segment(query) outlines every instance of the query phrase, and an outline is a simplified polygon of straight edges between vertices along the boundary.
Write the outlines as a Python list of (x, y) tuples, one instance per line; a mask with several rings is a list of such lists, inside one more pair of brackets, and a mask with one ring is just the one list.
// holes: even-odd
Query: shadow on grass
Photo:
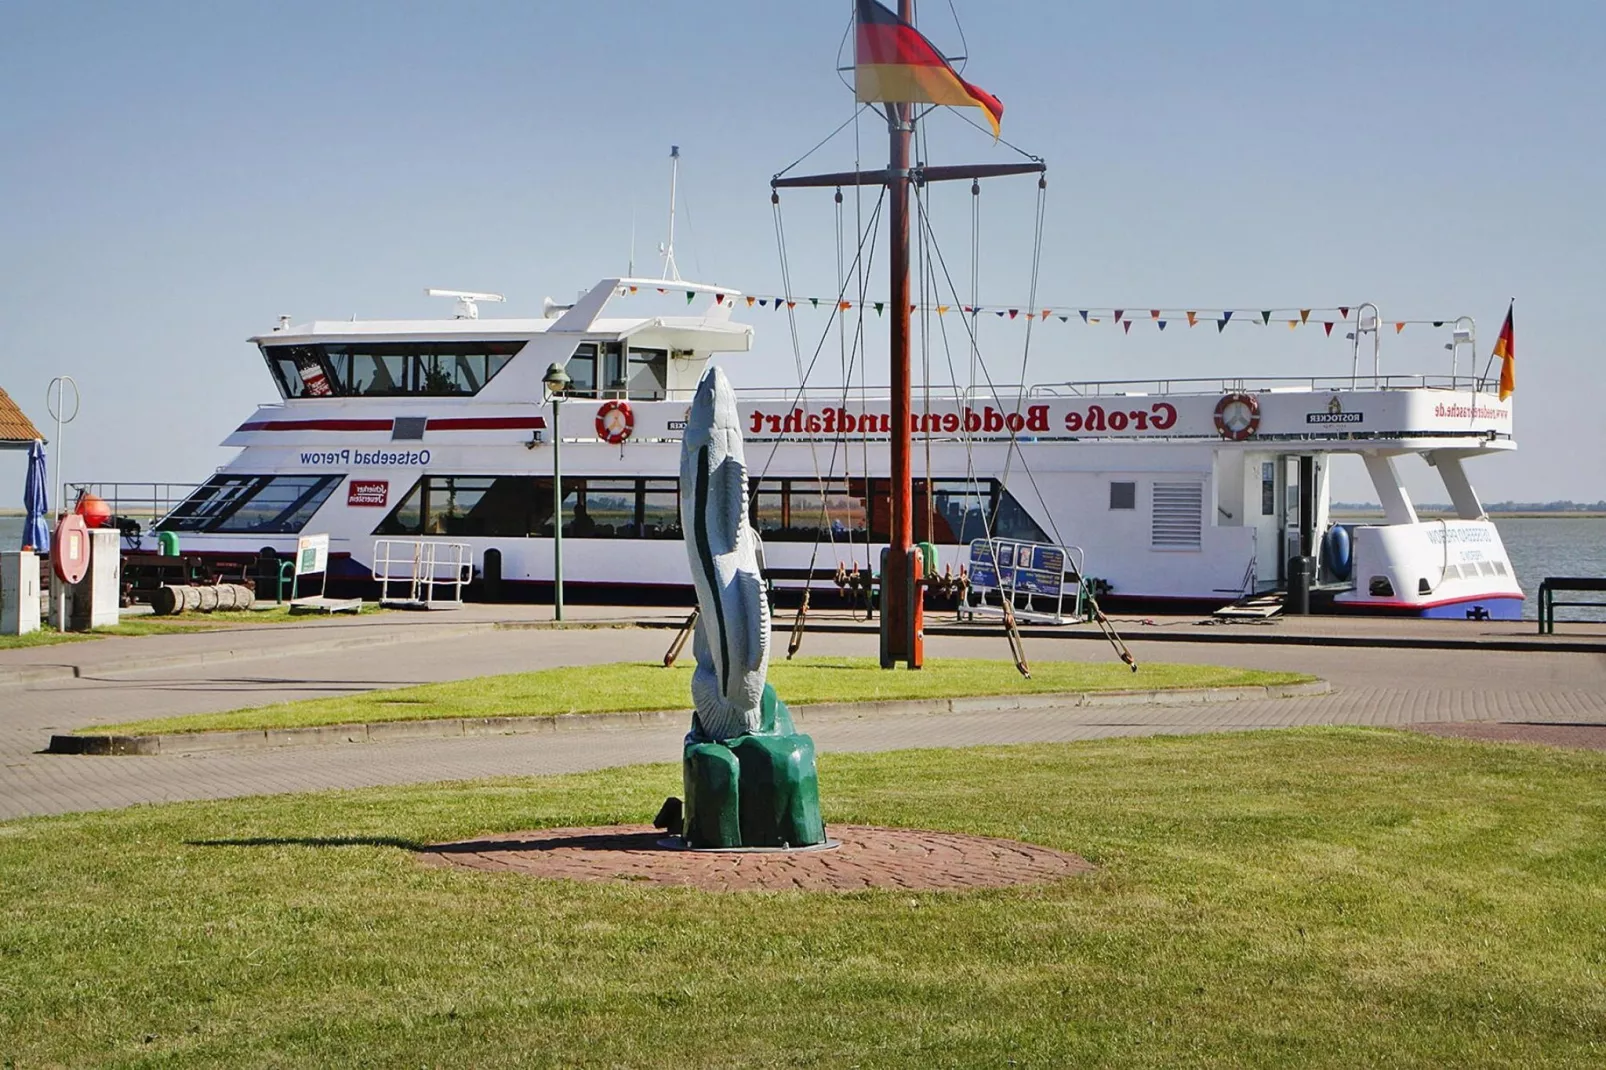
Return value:
[(352, 836), (348, 837), (268, 837), (185, 841), (185, 846), (198, 847), (265, 847), (294, 846), (324, 848), (361, 846), (374, 847), (391, 847), (413, 852), (421, 852), (432, 849), (429, 845), (397, 837), (374, 837)]
[(439, 844), (427, 844), (398, 837), (373, 836), (325, 837), (267, 837), (186, 841), (184, 845), (194, 847), (270, 847), (293, 846), (315, 848), (334, 848), (359, 846), (396, 848), (414, 853), (442, 855), (457, 854), (490, 854), (502, 852), (535, 852), (561, 849), (627, 853), (660, 852), (676, 849), (662, 847), (659, 842), (665, 832), (640, 832), (550, 836), (526, 836), (481, 839)]

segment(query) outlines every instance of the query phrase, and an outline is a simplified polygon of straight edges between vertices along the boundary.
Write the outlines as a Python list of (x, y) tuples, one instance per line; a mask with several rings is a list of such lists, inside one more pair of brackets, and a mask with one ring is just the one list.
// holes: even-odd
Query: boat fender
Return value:
[(633, 413), (628, 401), (614, 399), (606, 401), (599, 407), (595, 420), (596, 433), (598, 438), (615, 445), (621, 444), (630, 437), (634, 426)]
[(1252, 394), (1238, 392), (1224, 395), (1218, 402), (1214, 411), (1214, 422), (1216, 428), (1223, 438), (1233, 441), (1242, 441), (1254, 436), (1258, 429), (1260, 417), (1257, 397)]
[(1347, 526), (1335, 525), (1328, 530), (1323, 541), (1324, 562), (1329, 573), (1337, 580), (1344, 581), (1349, 579), (1353, 565), (1351, 532)]

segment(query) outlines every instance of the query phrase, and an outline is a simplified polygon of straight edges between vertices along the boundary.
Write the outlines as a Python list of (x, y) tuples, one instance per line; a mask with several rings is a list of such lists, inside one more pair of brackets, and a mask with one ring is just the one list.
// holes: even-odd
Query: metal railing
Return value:
[(110, 510), (113, 525), (120, 529), (125, 550), (136, 551), (143, 548), (146, 535), (152, 533), (158, 523), (191, 496), (199, 485), (192, 482), (68, 482), (64, 506), (74, 510), (87, 494), (104, 501)]
[(969, 579), (960, 613), (970, 616), (1003, 616), (1006, 602), (1017, 619), (1057, 625), (1084, 618), (1084, 553), (1079, 547), (1001, 539), (976, 539), (970, 545), (968, 564)]
[(472, 548), (468, 543), (427, 540), (378, 539), (374, 542), (373, 577), (380, 585), (380, 605), (416, 608), (456, 608), (462, 606), (464, 586), (473, 579)]
[(1466, 392), (1471, 389), (1485, 390), (1494, 380), (1426, 374), (1398, 374), (1378, 377), (1373, 384), (1357, 385), (1348, 376), (1183, 378), (1141, 380), (1091, 381), (1036, 384), (1028, 390), (1031, 397), (1095, 397), (1182, 394), (1215, 394), (1245, 392), (1301, 392), (1322, 393), (1384, 390), (1427, 389)]

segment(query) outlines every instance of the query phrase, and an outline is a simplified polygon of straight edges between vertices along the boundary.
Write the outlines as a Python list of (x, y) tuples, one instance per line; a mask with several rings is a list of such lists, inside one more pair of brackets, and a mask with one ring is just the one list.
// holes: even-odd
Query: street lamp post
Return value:
[(562, 364), (553, 362), (542, 380), (552, 404), (553, 485), (554, 567), (554, 619), (562, 622), (564, 614), (562, 548), (562, 531), (563, 521), (562, 508), (563, 496), (561, 466), (561, 439), (559, 417), (559, 408), (562, 395), (573, 382)]

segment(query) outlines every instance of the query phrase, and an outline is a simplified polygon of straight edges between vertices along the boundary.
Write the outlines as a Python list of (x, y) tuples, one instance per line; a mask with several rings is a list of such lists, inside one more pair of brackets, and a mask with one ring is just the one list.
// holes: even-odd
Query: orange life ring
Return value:
[(630, 437), (634, 427), (633, 412), (628, 402), (623, 400), (608, 400), (600, 406), (595, 419), (595, 426), (597, 437), (611, 444), (620, 444)]
[(1229, 393), (1219, 400), (1214, 411), (1215, 427), (1223, 438), (1233, 441), (1243, 441), (1255, 435), (1258, 429), (1260, 418), (1257, 397), (1247, 393)]

